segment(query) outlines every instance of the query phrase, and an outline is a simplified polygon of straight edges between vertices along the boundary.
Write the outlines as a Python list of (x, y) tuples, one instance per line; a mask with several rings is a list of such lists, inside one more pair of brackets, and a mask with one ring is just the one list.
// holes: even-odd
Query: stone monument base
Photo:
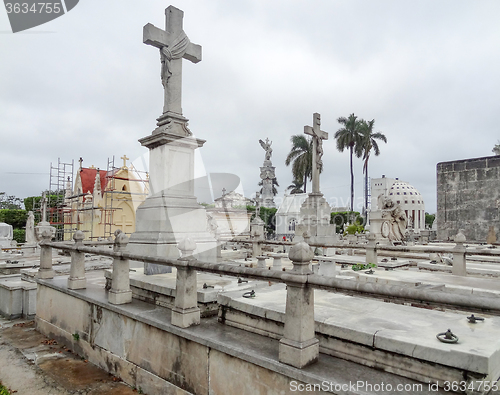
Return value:
[[(131, 235), (128, 247), (129, 252), (136, 254), (167, 257), (175, 260), (181, 256), (176, 244), (189, 236), (197, 245), (194, 256), (201, 261), (216, 262), (217, 258), (217, 242), (207, 229), (207, 219), (205, 209), (196, 203), (196, 197), (155, 195), (148, 197), (138, 208), (136, 214), (136, 231)], [(171, 272), (171, 268), (166, 266), (145, 263), (144, 271), (147, 275)]]
[(370, 226), (370, 233), (375, 236), (375, 242), (381, 245), (390, 245), (392, 244), (388, 238), (383, 236), (382, 231), (382, 226), (386, 219), (382, 215), (382, 211), (378, 210), (370, 212), (369, 218)]
[(338, 240), (338, 236), (336, 233), (336, 228), (334, 224), (330, 224), (330, 218), (331, 208), (321, 193), (310, 193), (309, 195), (302, 205), (300, 211), (300, 223), (296, 226), (294, 242), (303, 240), (303, 236), (307, 231), (310, 243), (332, 243)]

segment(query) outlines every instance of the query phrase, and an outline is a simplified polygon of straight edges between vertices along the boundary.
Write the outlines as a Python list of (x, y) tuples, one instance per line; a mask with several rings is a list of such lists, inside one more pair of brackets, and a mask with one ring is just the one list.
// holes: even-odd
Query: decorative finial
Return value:
[(127, 163), (126, 162), (131, 158), (129, 158), (125, 155), (120, 158), (123, 160), (123, 166), (121, 166), (125, 168), (127, 167)]

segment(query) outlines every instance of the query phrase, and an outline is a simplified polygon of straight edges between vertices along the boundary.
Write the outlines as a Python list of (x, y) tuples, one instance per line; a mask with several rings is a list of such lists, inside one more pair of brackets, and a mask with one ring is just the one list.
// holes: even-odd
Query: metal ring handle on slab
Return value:
[(442, 342), (447, 343), (457, 343), (459, 339), (456, 335), (452, 333), (450, 329), (448, 329), (447, 332), (440, 333), (436, 335), (437, 339)]
[(250, 291), (243, 294), (244, 299), (245, 298), (254, 298), (255, 296), (255, 291), (253, 290)]
[(370, 269), (370, 270), (363, 272), (366, 274), (374, 274), (375, 273), (373, 269)]
[(467, 317), (468, 321), (468, 322), (474, 324), (478, 322), (476, 321), (484, 321), (485, 319), (481, 317), (477, 317), (473, 315), (475, 314), (471, 314), (471, 316)]

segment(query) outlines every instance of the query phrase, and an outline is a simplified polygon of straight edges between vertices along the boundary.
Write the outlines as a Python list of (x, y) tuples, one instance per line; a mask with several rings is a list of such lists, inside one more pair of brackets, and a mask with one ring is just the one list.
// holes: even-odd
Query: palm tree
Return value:
[(340, 117), (337, 120), (343, 127), (338, 130), (335, 135), (337, 149), (342, 152), (349, 147), (350, 155), (351, 188), (351, 212), (353, 211), (354, 191), (354, 182), (353, 163), (352, 159), (354, 150), (355, 150), (360, 139), (361, 131), (361, 120), (358, 120), (354, 114), (350, 114), (348, 118)]
[(294, 194), (303, 193), (303, 188), (302, 190), (303, 185), (303, 181), (295, 179), (294, 179), (291, 185), (290, 185), (285, 189), (287, 190), (291, 190), (290, 193), (290, 194)]
[(361, 120), (361, 138), (359, 143), (356, 148), (356, 153), (357, 157), (363, 157), (364, 162), (363, 167), (363, 172), (365, 176), (365, 213), (368, 205), (368, 162), (372, 149), (376, 157), (380, 154), (380, 150), (378, 145), (377, 140), (387, 143), (387, 138), (383, 133), (379, 132), (374, 133), (373, 129), (375, 120), (374, 119), (370, 121)]
[(295, 180), (303, 180), (303, 192), (306, 193), (307, 185), (307, 178), (312, 179), (312, 140), (307, 138), (303, 135), (294, 135), (291, 137), (292, 147), (285, 161), (286, 166), (290, 165), (293, 161), (292, 168), (292, 173)]

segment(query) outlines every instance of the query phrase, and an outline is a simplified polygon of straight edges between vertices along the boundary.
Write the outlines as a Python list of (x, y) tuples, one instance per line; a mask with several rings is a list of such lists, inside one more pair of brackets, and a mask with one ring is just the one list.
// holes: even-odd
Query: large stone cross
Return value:
[(322, 164), (323, 149), (322, 146), (322, 140), (328, 140), (328, 133), (320, 130), (320, 126), (321, 122), (319, 113), (313, 113), (313, 126), (304, 126), (304, 133), (312, 136), (313, 141), (312, 174), (312, 193), (320, 193), (319, 179), (320, 171)]
[(182, 58), (187, 59), (194, 63), (201, 61), (201, 46), (190, 42), (183, 30), (183, 11), (169, 5), (165, 10), (166, 19), (165, 26), (165, 30), (160, 29), (149, 23), (143, 27), (143, 43), (159, 48), (162, 66), (161, 71), (161, 77), (164, 88), (164, 102), (163, 113), (167, 115), (182, 116), (181, 99), (182, 77)]

